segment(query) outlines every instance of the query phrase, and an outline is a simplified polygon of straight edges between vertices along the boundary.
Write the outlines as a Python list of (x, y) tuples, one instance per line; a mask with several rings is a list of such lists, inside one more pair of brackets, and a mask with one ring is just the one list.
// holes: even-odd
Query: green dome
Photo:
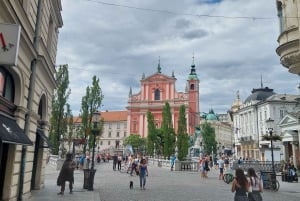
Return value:
[(214, 113), (213, 109), (210, 109), (209, 113), (206, 115), (206, 120), (218, 120), (218, 118), (216, 114)]

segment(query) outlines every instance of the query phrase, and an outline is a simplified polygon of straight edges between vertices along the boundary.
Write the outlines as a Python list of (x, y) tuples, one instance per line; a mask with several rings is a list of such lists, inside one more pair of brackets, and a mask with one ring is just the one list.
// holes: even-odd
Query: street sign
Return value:
[(13, 24), (6, 24), (0, 23), (0, 65), (5, 65), (16, 66), (17, 64), (18, 52), (19, 48), (19, 44), (21, 28), (19, 25)]

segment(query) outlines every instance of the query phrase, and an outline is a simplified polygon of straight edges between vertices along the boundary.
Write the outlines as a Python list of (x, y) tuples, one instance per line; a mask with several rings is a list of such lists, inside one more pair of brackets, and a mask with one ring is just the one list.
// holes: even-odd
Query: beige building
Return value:
[[(299, 30), (300, 22), (300, 0), (276, 0), (277, 7), (277, 11), (279, 19), (279, 32), (278, 41), (279, 45), (276, 51), (280, 58), (281, 64), (288, 69), (289, 72), (295, 74), (300, 75), (300, 28)], [(300, 166), (299, 146), (300, 142), (300, 123), (298, 119), (299, 115), (299, 109), (291, 113), (287, 114), (280, 123), (280, 127), (282, 128), (284, 149), (284, 153), (285, 159), (290, 158), (299, 166)], [(298, 88), (300, 89), (300, 84)]]
[(276, 0), (277, 7), (277, 11), (279, 19), (279, 32), (278, 41), (279, 45), (275, 52), (280, 56), (280, 60), (282, 65), (287, 68), (290, 73), (300, 74), (300, 42), (299, 44), (300, 36), (299, 28), (300, 20), (300, 0)]
[(100, 138), (98, 143), (99, 151), (102, 152), (112, 152), (115, 150), (122, 150), (123, 146), (123, 142), (125, 138), (129, 136), (127, 127), (127, 111), (104, 111), (106, 112), (101, 112), (101, 117), (102, 117), (104, 121), (103, 132)]
[[(102, 134), (98, 137), (97, 137), (95, 149), (95, 155), (98, 153), (106, 153), (113, 154), (116, 150), (120, 152), (123, 148), (123, 142), (126, 137), (128, 137), (127, 124), (127, 111), (104, 111), (100, 113), (103, 123), (103, 127)], [(85, 141), (83, 138), (80, 138), (80, 134), (82, 126), (82, 121), (81, 117), (74, 117), (73, 120), (74, 124), (73, 139), (78, 139), (80, 143), (74, 146), (74, 151), (76, 154), (80, 154), (83, 152), (83, 148)], [(68, 145), (65, 141), (64, 147), (72, 151), (73, 143)], [(92, 151), (92, 147), (87, 147), (88, 151)]]
[[(0, 57), (0, 200), (20, 200), (30, 196), (31, 190), (43, 187), (44, 183), (44, 176), (47, 153), (48, 153), (46, 141), (48, 133), (52, 99), (56, 85), (55, 78), (55, 67), (58, 37), (58, 30), (63, 24), (61, 14), (61, 0), (18, 0), (10, 1), (4, 0), (0, 2), (0, 55), (11, 54), (16, 50), (17, 56), (14, 62), (6, 61), (7, 57)], [(17, 31), (10, 30), (10, 27), (14, 27)], [(16, 34), (16, 41), (12, 36)]]
[(213, 110), (211, 108), (208, 114), (202, 115), (201, 122), (200, 120), (200, 125), (206, 122), (210, 123), (213, 128), (214, 128), (215, 132), (215, 139), (217, 143), (217, 150), (218, 154), (224, 153), (225, 149), (227, 150), (231, 150), (232, 148), (233, 140), (232, 136), (233, 134), (232, 130), (233, 130), (231, 121), (227, 114), (218, 114), (220, 115), (215, 114)]

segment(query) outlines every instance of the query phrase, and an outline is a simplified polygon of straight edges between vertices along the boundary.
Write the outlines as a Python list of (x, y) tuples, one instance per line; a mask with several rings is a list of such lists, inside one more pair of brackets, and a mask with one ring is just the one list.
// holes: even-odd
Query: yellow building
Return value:
[(61, 0), (16, 0), (12, 1), (4, 0), (0, 2), (0, 121), (0, 200), (21, 200), (30, 196), (31, 190), (43, 187), (44, 181), (44, 176), (47, 153), (47, 137), (48, 133), (52, 99), (56, 85), (55, 78), (55, 67), (58, 37), (58, 30), (63, 24), (61, 14)]

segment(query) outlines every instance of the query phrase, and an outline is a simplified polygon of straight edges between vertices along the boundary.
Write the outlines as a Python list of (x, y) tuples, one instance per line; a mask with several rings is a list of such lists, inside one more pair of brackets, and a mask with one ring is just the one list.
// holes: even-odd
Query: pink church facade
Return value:
[(158, 63), (157, 72), (147, 77), (143, 77), (140, 83), (140, 92), (133, 94), (130, 88), (127, 110), (128, 112), (127, 123), (129, 134), (138, 134), (142, 137), (147, 137), (148, 133), (147, 112), (148, 110), (153, 114), (156, 128), (160, 128), (162, 124), (162, 118), (163, 108), (167, 101), (170, 105), (173, 126), (176, 134), (178, 129), (179, 109), (181, 105), (185, 105), (186, 110), (187, 128), (187, 132), (189, 135), (193, 135), (195, 131), (195, 126), (199, 126), (199, 80), (197, 76), (194, 63), (191, 66), (191, 70), (187, 80), (185, 92), (176, 92), (176, 79), (174, 75), (169, 76), (162, 74), (160, 65)]

